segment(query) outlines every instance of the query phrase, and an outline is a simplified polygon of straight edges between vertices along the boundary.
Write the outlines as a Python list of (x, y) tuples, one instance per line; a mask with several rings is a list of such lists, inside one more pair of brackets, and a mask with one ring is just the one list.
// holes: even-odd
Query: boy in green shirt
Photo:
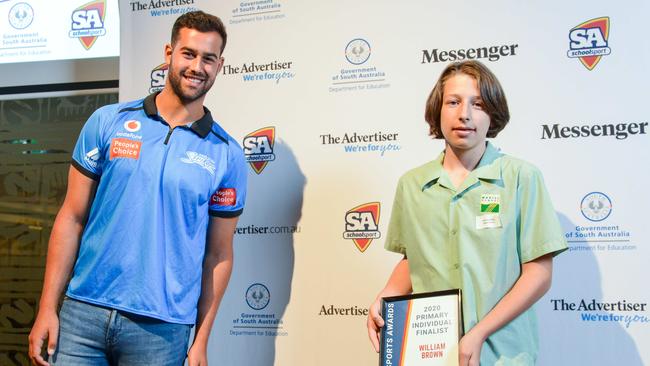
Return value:
[(437, 159), (406, 173), (398, 183), (386, 244), (387, 249), (404, 255), (393, 271), (385, 287), (371, 306), (367, 324), (370, 338), (375, 350), (379, 348), (379, 331), (384, 322), (379, 313), (381, 297), (459, 288), (463, 291), (464, 334), (459, 345), (459, 365), (534, 365), (537, 354), (537, 327), (535, 314), (531, 307), (550, 287), (552, 272), (552, 257), (566, 249), (565, 239), (539, 171), (528, 163), (503, 154), (485, 139), (496, 136), (508, 123), (509, 113), (505, 95), (496, 77), (481, 63), (474, 61), (452, 63), (444, 70), (428, 98), (425, 115), (432, 137), (445, 139), (446, 147)]

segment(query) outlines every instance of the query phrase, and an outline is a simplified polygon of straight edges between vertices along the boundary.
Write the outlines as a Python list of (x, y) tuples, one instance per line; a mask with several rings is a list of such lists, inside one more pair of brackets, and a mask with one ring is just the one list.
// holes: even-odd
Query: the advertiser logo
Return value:
[(169, 66), (166, 62), (157, 66), (151, 71), (150, 76), (150, 80), (151, 80), (150, 84), (149, 93), (151, 94), (162, 90), (165, 84)]
[(78, 38), (85, 49), (89, 50), (93, 45), (99, 36), (105, 35), (106, 31), (104, 27), (104, 23), (106, 12), (106, 5), (105, 0), (96, 0), (83, 5), (72, 12), (71, 19), (72, 19), (71, 28), (69, 33), (69, 37), (74, 38)]
[(283, 19), (287, 16), (284, 14), (282, 1), (274, 0), (262, 0), (258, 1), (244, 1), (239, 3), (238, 6), (231, 10), (231, 18), (229, 21), (230, 24), (237, 24), (268, 21), (271, 20)]
[(647, 303), (643, 302), (634, 302), (626, 300), (610, 301), (598, 301), (595, 299), (581, 299), (577, 301), (570, 301), (566, 299), (551, 299), (550, 303), (553, 311), (562, 312), (573, 312), (578, 315), (578, 319), (584, 322), (595, 323), (604, 323), (603, 326), (616, 322), (621, 324), (626, 328), (638, 324), (646, 324), (650, 323), (650, 318), (647, 314)]
[(283, 327), (283, 321), (279, 315), (270, 309), (271, 299), (271, 292), (266, 284), (260, 283), (253, 283), (246, 289), (244, 293), (242, 306), (245, 306), (246, 310), (244, 310), (236, 317), (232, 319), (232, 327), (229, 332), (230, 336), (266, 336), (270, 337), (287, 336), (288, 332)]
[(289, 235), (296, 234), (301, 232), (301, 227), (296, 225), (265, 226), (250, 224), (245, 226), (240, 226), (235, 229), (235, 234), (238, 235)]
[(388, 152), (401, 150), (401, 146), (398, 141), (398, 133), (385, 133), (382, 131), (371, 133), (347, 132), (340, 134), (327, 133), (319, 135), (321, 145), (332, 146), (342, 146), (345, 153), (375, 153), (383, 156)]
[(339, 71), (330, 78), (332, 82), (329, 88), (330, 92), (352, 91), (387, 88), (390, 87), (386, 77), (386, 73), (373, 64), (371, 60), (372, 50), (370, 42), (363, 38), (354, 38), (346, 43), (344, 50), (344, 58), (345, 62)]
[(352, 240), (360, 252), (364, 252), (369, 246), (373, 239), (377, 239), (382, 236), (379, 230), (380, 208), (380, 202), (371, 202), (357, 206), (345, 213), (345, 230), (343, 234), (343, 238)]
[(210, 203), (211, 205), (226, 206), (235, 206), (236, 202), (236, 189), (232, 188), (221, 188), (215, 193), (211, 196)]
[(134, 12), (148, 11), (150, 16), (154, 17), (167, 16), (179, 16), (187, 12), (199, 10), (191, 5), (195, 4), (195, 0), (151, 0), (149, 1), (129, 1), (129, 5), (131, 6), (131, 11)]
[(269, 62), (253, 62), (234, 65), (235, 64), (225, 64), (222, 69), (222, 75), (229, 76), (241, 75), (243, 81), (248, 82), (271, 81), (278, 85), (283, 80), (288, 80), (293, 79), (295, 75), (292, 70), (293, 65), (293, 61), (283, 61), (276, 60)]
[(319, 316), (336, 316), (340, 317), (353, 316), (367, 316), (369, 311), (367, 307), (352, 305), (354, 306), (336, 306), (331, 304), (329, 305), (322, 305), (318, 313)]
[(611, 220), (614, 206), (610, 196), (602, 192), (593, 191), (586, 194), (580, 199), (579, 206), (580, 212), (582, 216), (586, 221), (584, 225), (578, 223), (572, 230), (565, 233), (565, 237), (570, 245), (569, 249), (572, 251), (622, 251), (637, 250), (637, 245), (631, 243), (632, 236), (629, 230), (627, 230), (621, 225)]
[(451, 62), (467, 60), (485, 60), (493, 62), (498, 61), (503, 57), (516, 56), (516, 51), (519, 46), (518, 44), (503, 44), (501, 45), (487, 46), (475, 48), (464, 48), (448, 50), (439, 50), (438, 48), (421, 50), (421, 64), (437, 63), (442, 62)]
[(19, 2), (12, 6), (9, 12), (8, 16), (9, 20), (9, 24), (14, 28), (18, 30), (24, 29), (28, 27), (32, 24), (34, 17), (34, 10), (28, 3), (24, 2)]
[(245, 156), (250, 165), (255, 172), (259, 174), (264, 170), (268, 163), (275, 160), (275, 155), (273, 150), (275, 139), (275, 127), (272, 126), (259, 129), (245, 136), (242, 143)]
[(593, 70), (603, 56), (611, 55), (611, 50), (608, 43), (610, 27), (610, 21), (609, 17), (600, 17), (583, 22), (570, 30), (569, 35), (569, 50), (566, 55), (570, 58), (578, 58), (585, 67), (589, 70)]
[(112, 138), (111, 143), (109, 157), (110, 161), (116, 158), (126, 158), (138, 160), (139, 156), (142, 142), (124, 138)]

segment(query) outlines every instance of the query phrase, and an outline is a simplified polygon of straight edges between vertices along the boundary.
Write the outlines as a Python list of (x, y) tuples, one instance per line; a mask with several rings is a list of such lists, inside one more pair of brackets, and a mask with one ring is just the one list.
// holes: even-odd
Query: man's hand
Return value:
[(39, 310), (33, 327), (29, 336), (29, 355), (31, 362), (35, 365), (49, 365), (41, 355), (44, 340), (48, 340), (47, 354), (52, 355), (56, 349), (59, 332), (59, 321), (57, 310), (60, 298), (69, 279), (76, 259), (82, 232), (96, 192), (97, 182), (87, 177), (71, 165), (69, 169), (67, 191), (64, 202), (56, 217), (51, 234), (48, 249), (42, 293), (39, 303)]
[(384, 321), (380, 314), (380, 306), (381, 300), (379, 296), (371, 306), (370, 305), (367, 321), (368, 335), (373, 346), (376, 352), (379, 352), (380, 348), (379, 341), (380, 343), (380, 336), (379, 338), (381, 328), (384, 326)]
[(29, 336), (29, 356), (33, 365), (45, 366), (49, 366), (49, 363), (44, 360), (42, 356), (42, 347), (45, 340), (48, 339), (47, 348), (47, 353), (50, 355), (54, 354), (57, 344), (59, 328), (59, 320), (55, 311), (45, 311), (41, 310), (38, 314)]
[(187, 358), (187, 362), (188, 366), (208, 366), (207, 358), (207, 354), (206, 349), (199, 346), (195, 344), (190, 347)]

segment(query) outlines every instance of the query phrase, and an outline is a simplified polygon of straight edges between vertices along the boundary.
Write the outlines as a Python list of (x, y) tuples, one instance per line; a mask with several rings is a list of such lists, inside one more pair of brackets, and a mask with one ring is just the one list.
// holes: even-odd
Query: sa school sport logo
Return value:
[(570, 30), (569, 34), (570, 44), (570, 48), (567, 54), (569, 58), (579, 58), (582, 64), (589, 70), (593, 70), (603, 56), (608, 56), (611, 52), (608, 41), (610, 28), (610, 21), (609, 17), (599, 17), (582, 23)]
[(250, 133), (244, 137), (242, 145), (247, 160), (254, 171), (259, 174), (264, 170), (268, 163), (275, 160), (274, 148), (275, 136), (275, 127), (271, 126), (262, 128)]
[(149, 92), (150, 94), (162, 90), (165, 84), (169, 66), (168, 66), (167, 62), (159, 65), (152, 70), (150, 75), (151, 79), (150, 87)]
[(380, 202), (371, 202), (357, 206), (346, 212), (345, 217), (345, 230), (343, 234), (343, 238), (352, 240), (360, 252), (364, 252), (369, 246), (373, 239), (377, 239), (381, 237), (378, 227), (380, 215)]
[(106, 31), (104, 27), (104, 23), (106, 12), (106, 5), (105, 0), (97, 0), (85, 4), (73, 11), (71, 16), (72, 22), (69, 37), (74, 38), (78, 38), (85, 49), (89, 50), (93, 45), (99, 36), (105, 35)]

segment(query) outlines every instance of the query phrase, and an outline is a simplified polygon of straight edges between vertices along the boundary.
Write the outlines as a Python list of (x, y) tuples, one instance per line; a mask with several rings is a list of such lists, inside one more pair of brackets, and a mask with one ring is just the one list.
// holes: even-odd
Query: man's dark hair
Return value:
[(173, 47), (178, 38), (180, 30), (183, 28), (187, 28), (196, 30), (200, 32), (217, 32), (222, 39), (221, 52), (222, 55), (226, 45), (227, 37), (225, 26), (219, 17), (209, 14), (199, 10), (186, 13), (177, 18), (172, 29), (171, 40), (171, 44)]

